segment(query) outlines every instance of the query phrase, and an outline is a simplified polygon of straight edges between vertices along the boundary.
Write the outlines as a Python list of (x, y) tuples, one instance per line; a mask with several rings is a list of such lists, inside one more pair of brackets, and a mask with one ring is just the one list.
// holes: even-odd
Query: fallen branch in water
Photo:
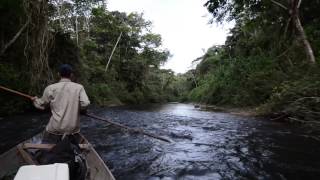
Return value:
[(294, 122), (300, 123), (302, 124), (306, 124), (310, 123), (308, 124), (312, 123), (316, 124), (320, 124), (320, 122), (318, 121), (306, 121), (302, 120), (292, 117), (288, 117), (289, 121)]
[(218, 146), (216, 144), (212, 144), (202, 143), (193, 143), (194, 145), (199, 146), (203, 145), (204, 146)]
[(320, 138), (316, 137), (317, 136), (307, 135), (300, 135), (303, 137), (312, 139), (316, 141), (320, 142)]
[(275, 118), (271, 119), (271, 121), (278, 121), (283, 120), (283, 119), (288, 117), (290, 115), (286, 114), (283, 114)]

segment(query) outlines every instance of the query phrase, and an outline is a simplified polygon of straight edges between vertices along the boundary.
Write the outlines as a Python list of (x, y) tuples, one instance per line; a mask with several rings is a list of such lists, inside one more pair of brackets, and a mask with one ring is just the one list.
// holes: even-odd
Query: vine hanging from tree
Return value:
[(38, 91), (42, 88), (40, 85), (47, 84), (53, 80), (53, 75), (48, 62), (48, 51), (52, 43), (53, 37), (49, 30), (48, 19), (48, 2), (44, 0), (24, 0), (23, 5), (29, 24), (26, 31), (26, 42), (24, 52), (30, 71), (31, 91)]

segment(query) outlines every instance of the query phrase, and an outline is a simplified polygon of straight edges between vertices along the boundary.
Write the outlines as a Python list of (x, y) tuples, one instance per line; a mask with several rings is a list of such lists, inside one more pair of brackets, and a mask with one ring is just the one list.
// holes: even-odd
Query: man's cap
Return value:
[(61, 76), (65, 77), (69, 77), (71, 74), (72, 72), (73, 74), (73, 69), (71, 65), (67, 64), (62, 64), (59, 68), (59, 72)]

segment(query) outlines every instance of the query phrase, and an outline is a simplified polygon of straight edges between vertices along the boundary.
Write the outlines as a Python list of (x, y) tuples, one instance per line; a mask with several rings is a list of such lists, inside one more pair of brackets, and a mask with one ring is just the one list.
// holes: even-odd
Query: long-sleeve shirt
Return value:
[(80, 117), (79, 119), (80, 110), (85, 109), (90, 103), (87, 95), (82, 85), (72, 82), (68, 79), (62, 78), (59, 82), (51, 85), (45, 88), (42, 98), (36, 98), (34, 102), (35, 107), (39, 109), (45, 109), (49, 105), (51, 109), (52, 115), (48, 124), (46, 127), (46, 131), (50, 132), (50, 133), (62, 135), (63, 134), (72, 134), (80, 132)]

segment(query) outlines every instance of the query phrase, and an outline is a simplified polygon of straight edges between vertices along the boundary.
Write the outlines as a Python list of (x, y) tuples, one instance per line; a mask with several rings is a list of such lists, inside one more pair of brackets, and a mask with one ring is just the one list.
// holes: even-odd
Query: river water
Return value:
[[(138, 180), (142, 179), (153, 180), (169, 180), (178, 179), (189, 180), (198, 179), (202, 180), (227, 179), (320, 179), (320, 142), (308, 136), (308, 129), (251, 117), (243, 117), (220, 112), (201, 111), (188, 104), (147, 105), (131, 107), (99, 108), (91, 109), (90, 112), (103, 117), (109, 117), (116, 121), (132, 127), (138, 127), (161, 136), (171, 139), (172, 143), (168, 143), (135, 134), (131, 134), (109, 126), (105, 123), (82, 117), (82, 132), (94, 146), (111, 170), (117, 179)], [(13, 146), (22, 140), (30, 137), (44, 128), (48, 118), (47, 114), (28, 114), (0, 119), (0, 153)]]

